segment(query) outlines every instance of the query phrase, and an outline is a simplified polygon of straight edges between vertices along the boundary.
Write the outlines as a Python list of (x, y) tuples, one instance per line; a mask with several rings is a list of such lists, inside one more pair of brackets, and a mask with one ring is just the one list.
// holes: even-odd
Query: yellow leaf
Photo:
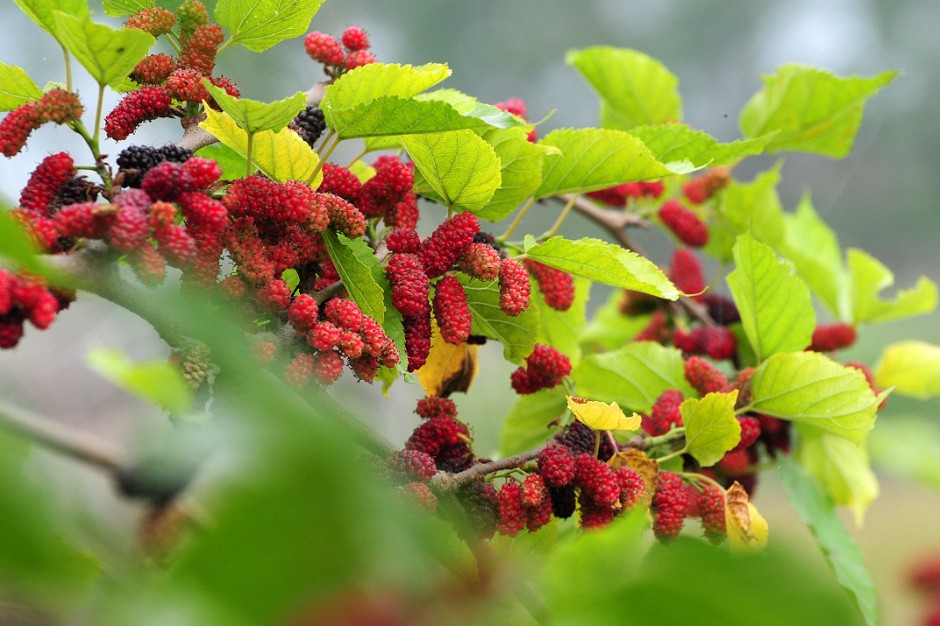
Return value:
[[(306, 181), (314, 171), (320, 161), (317, 154), (294, 132), (286, 128), (278, 132), (264, 131), (255, 133), (252, 138), (252, 161), (263, 172), (275, 181), (282, 182), (293, 180)], [(214, 136), (223, 144), (234, 150), (243, 157), (247, 157), (248, 135), (246, 131), (238, 127), (234, 119), (226, 113), (215, 111), (207, 106), (205, 109), (207, 117), (199, 126)], [(314, 188), (318, 188), (322, 180), (321, 171), (310, 185)]]
[(426, 363), (416, 371), (419, 383), (425, 390), (427, 396), (439, 396), (446, 397), (457, 391), (466, 392), (472, 384), (478, 369), (477, 355), (480, 345), (459, 344), (455, 345), (444, 342), (432, 317), (432, 335), (430, 352)]
[(725, 510), (726, 526), (730, 547), (737, 550), (760, 549), (766, 546), (768, 538), (768, 525), (766, 521), (753, 504), (749, 502), (747, 491), (736, 481), (727, 491), (725, 500), (726, 504)]
[(625, 415), (616, 402), (606, 403), (569, 396), (566, 396), (568, 406), (577, 419), (593, 430), (636, 430), (640, 427), (642, 419), (640, 415), (636, 413), (629, 417)]
[(647, 456), (643, 451), (635, 449), (627, 449), (617, 453), (608, 461), (608, 465), (615, 470), (621, 467), (628, 467), (639, 473), (645, 483), (645, 490), (639, 499), (647, 509), (650, 505), (655, 488), (656, 477), (659, 472), (659, 465), (657, 461)]

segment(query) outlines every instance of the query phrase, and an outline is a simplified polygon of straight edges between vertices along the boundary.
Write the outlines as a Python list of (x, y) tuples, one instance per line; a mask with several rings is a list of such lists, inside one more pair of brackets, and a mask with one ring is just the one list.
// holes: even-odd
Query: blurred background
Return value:
[[(871, 253), (894, 271), (898, 288), (910, 287), (921, 274), (940, 282), (938, 199), (940, 195), (940, 103), (940, 45), (935, 26), (940, 20), (940, 4), (931, 0), (834, 0), (830, 2), (714, 0), (646, 3), (598, 0), (577, 3), (554, 0), (391, 2), (380, 0), (326, 0), (310, 29), (337, 34), (352, 23), (366, 28), (380, 61), (406, 63), (447, 62), (454, 72), (445, 84), (492, 103), (516, 96), (526, 100), (531, 120), (547, 119), (538, 130), (596, 125), (598, 102), (586, 83), (563, 61), (566, 50), (597, 45), (630, 46), (660, 60), (679, 77), (686, 121), (725, 142), (738, 138), (737, 113), (760, 86), (759, 78), (787, 61), (812, 65), (840, 74), (872, 75), (895, 67), (904, 73), (869, 103), (853, 154), (839, 162), (819, 156), (786, 155), (780, 194), (785, 208), (792, 209), (804, 191), (811, 189), (817, 210), (839, 235), (843, 247), (859, 247)], [(100, 346), (120, 347), (135, 359), (162, 358), (167, 352), (150, 327), (123, 311), (83, 295), (46, 333), (30, 327), (17, 350), (0, 352), (0, 394), (36, 411), (74, 424), (115, 442), (136, 441), (165, 422), (162, 414), (106, 384), (85, 366), (87, 350)], [(920, 554), (940, 550), (940, 472), (933, 473), (933, 488), (884, 470), (881, 496), (857, 533), (884, 602), (885, 624), (917, 623), (918, 599), (904, 587), (907, 566)], [(232, 48), (220, 59), (218, 72), (234, 79), (246, 97), (270, 101), (303, 89), (323, 77), (296, 38), (260, 55)], [(65, 80), (59, 48), (10, 1), (0, 4), (0, 37), (3, 62), (24, 67), (38, 84)], [(463, 417), (476, 425), (480, 454), (497, 450), (497, 421), (514, 400), (508, 382), (511, 366), (503, 362), (495, 345), (480, 353), (484, 366), (477, 384), (489, 392), (458, 399)], [(418, 420), (411, 412), (419, 389), (396, 382), (388, 401), (375, 391), (344, 379), (335, 394), (393, 441), (401, 442)], [(0, 202), (14, 203), (30, 171), (43, 156), (63, 149), (81, 155), (85, 148), (61, 128), (47, 127), (35, 133), (26, 152), (0, 162)], [(940, 344), (938, 314), (865, 328), (848, 357), (875, 364), (884, 344), (910, 337)], [(756, 501), (777, 537), (792, 537), (812, 552), (810, 539), (769, 475)], [(79, 473), (84, 489), (60, 482), (59, 497), (87, 507), (89, 500), (108, 504), (118, 525), (135, 513), (112, 497), (97, 475)], [(144, 125), (131, 142), (104, 145), (112, 156), (131, 143), (166, 143), (179, 137), (179, 127), (166, 120)], [(919, 416), (935, 420), (940, 404), (893, 397), (880, 421)], [(751, 158), (734, 173), (745, 181), (783, 157)], [(77, 86), (90, 104), (96, 87), (78, 70)], [(598, 233), (573, 217), (567, 225), (570, 235)], [(114, 25), (121, 23), (102, 14), (99, 1), (91, 0), (96, 18)], [(591, 305), (600, 305), (606, 293), (596, 289)], [(648, 251), (662, 262), (669, 250)], [(118, 101), (111, 93), (105, 110)]]

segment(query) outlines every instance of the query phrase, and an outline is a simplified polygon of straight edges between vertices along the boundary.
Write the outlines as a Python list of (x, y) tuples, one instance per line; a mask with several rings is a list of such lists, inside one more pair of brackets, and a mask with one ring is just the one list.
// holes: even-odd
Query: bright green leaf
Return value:
[(914, 287), (898, 292), (895, 298), (887, 301), (879, 298), (879, 293), (894, 284), (894, 274), (879, 261), (862, 250), (850, 248), (847, 254), (851, 298), (852, 322), (860, 324), (881, 322), (933, 312), (937, 305), (938, 295), (936, 284), (924, 276), (920, 277)]
[(658, 61), (636, 50), (600, 46), (579, 50), (568, 51), (565, 61), (576, 68), (592, 86), (602, 99), (606, 111), (605, 120), (612, 128), (628, 130), (636, 126), (680, 121), (682, 117), (682, 102), (678, 90), (678, 79)]
[(783, 210), (776, 188), (779, 181), (782, 162), (778, 162), (774, 167), (760, 174), (750, 183), (733, 181), (717, 196), (712, 217), (711, 237), (705, 249), (706, 253), (725, 261), (730, 260), (736, 236), (749, 231), (756, 239), (772, 246), (777, 246), (784, 237), (785, 229)]
[(156, 0), (104, 0), (102, 7), (105, 13), (110, 16), (117, 17), (132, 15), (143, 9), (156, 6)]
[(100, 375), (114, 384), (176, 415), (182, 415), (189, 411), (193, 403), (192, 391), (181, 375), (179, 371), (164, 359), (137, 363), (132, 362), (127, 356), (118, 350), (106, 348), (95, 348), (87, 356), (90, 367)]
[(494, 222), (502, 220), (515, 210), (541, 186), (542, 167), (549, 150), (546, 146), (529, 142), (524, 131), (517, 128), (511, 129), (489, 129), (483, 132), (482, 138), (492, 146), (501, 164), (501, 184), (485, 207), (475, 212), (478, 217)]
[(940, 488), (940, 430), (935, 416), (919, 417), (892, 415), (890, 419), (880, 421), (877, 428), (871, 433), (867, 441), (871, 459), (880, 470), (885, 469), (903, 477), (921, 482), (935, 488)]
[(884, 349), (875, 371), (875, 379), (881, 387), (893, 387), (895, 392), (917, 398), (924, 399), (940, 395), (940, 346), (920, 341), (909, 340), (891, 344)]
[(443, 88), (437, 90), (416, 95), (414, 100), (423, 101), (440, 101), (448, 104), (463, 116), (475, 118), (493, 128), (505, 129), (524, 125), (523, 121), (509, 113), (492, 105), (479, 102), (476, 98), (454, 89)]
[(598, 309), (590, 320), (584, 327), (580, 335), (580, 342), (587, 347), (609, 350), (617, 349), (630, 342), (650, 322), (650, 314), (626, 315), (621, 311), (621, 305), (625, 297), (623, 290), (614, 290), (603, 305)]
[(29, 77), (26, 71), (17, 66), (13, 66), (0, 62), (0, 111), (10, 111), (28, 102), (36, 100), (43, 95), (42, 89)]
[(451, 73), (447, 65), (433, 63), (420, 66), (372, 63), (354, 69), (344, 74), (333, 83), (327, 87), (320, 105), (328, 124), (336, 112), (354, 108), (384, 97), (394, 97), (408, 99), (446, 79)]
[(797, 207), (795, 214), (785, 216), (786, 226), (784, 239), (780, 244), (781, 253), (795, 265), (801, 277), (832, 313), (842, 318), (844, 306), (840, 299), (846, 288), (842, 254), (836, 234), (818, 215), (813, 206), (810, 196), (805, 194)]
[(691, 163), (696, 167), (712, 167), (735, 164), (745, 157), (762, 153), (765, 146), (772, 137), (768, 136), (722, 144), (705, 132), (693, 129), (683, 123), (639, 126), (629, 129), (629, 133), (643, 141), (658, 161), (666, 164), (685, 161)]
[(450, 131), (472, 128), (486, 128), (486, 123), (477, 118), (461, 115), (448, 104), (436, 101), (421, 101), (394, 96), (375, 98), (367, 103), (344, 109), (334, 109), (325, 115), (326, 123), (343, 139), (362, 137), (388, 136), (395, 137), (394, 141), (373, 141), (368, 144), (370, 149), (397, 147), (397, 136)]
[(618, 350), (586, 356), (573, 370), (572, 377), (577, 386), (578, 395), (596, 400), (617, 402), (622, 408), (633, 411), (648, 412), (661, 393), (669, 389), (678, 389), (688, 396), (694, 393), (684, 376), (684, 362), (680, 351), (654, 342), (638, 342), (629, 344)]
[(586, 128), (582, 129), (564, 129), (553, 131), (540, 140), (539, 144), (558, 149), (562, 155), (546, 158), (542, 175), (542, 183), (536, 193), (538, 198), (569, 193), (582, 193), (610, 187), (624, 182), (654, 179), (695, 170), (693, 166), (682, 164), (668, 167), (657, 160), (643, 142), (629, 134), (619, 130)]
[(855, 77), (842, 78), (821, 70), (790, 64), (779, 67), (774, 75), (762, 77), (764, 88), (752, 97), (741, 112), (739, 124), (745, 138), (754, 138), (778, 131), (767, 146), (767, 151), (776, 152), (787, 150), (809, 152), (840, 158), (850, 153), (861, 121), (865, 102), (898, 75), (898, 71), (887, 71), (871, 78)]
[(685, 428), (686, 448), (702, 467), (708, 467), (718, 462), (725, 454), (739, 443), (741, 438), (741, 427), (735, 415), (734, 407), (738, 394), (737, 389), (729, 393), (709, 393), (700, 399), (690, 398), (683, 401), (680, 408)]
[(856, 443), (861, 442), (874, 425), (877, 408), (881, 400), (875, 396), (861, 370), (843, 366), (824, 355), (814, 352), (793, 352), (773, 354), (757, 368), (751, 379), (750, 387), (752, 395), (751, 406), (753, 411), (819, 428), (842, 436)]
[(119, 85), (146, 55), (155, 42), (154, 37), (140, 29), (113, 29), (105, 25), (95, 23), (88, 17), (80, 18), (61, 12), (55, 12), (56, 33), (61, 43), (83, 66), (100, 85)]
[(472, 315), (472, 334), (485, 336), (503, 343), (505, 359), (518, 365), (531, 353), (535, 343), (539, 326), (538, 309), (531, 306), (518, 316), (513, 317), (505, 315), (499, 305), (499, 287), (496, 281), (482, 281), (459, 274), (458, 278), (463, 286)]
[(286, 127), (306, 105), (306, 94), (302, 92), (297, 92), (292, 96), (270, 103), (265, 103), (245, 98), (236, 98), (231, 96), (223, 89), (213, 86), (207, 79), (203, 79), (203, 84), (224, 112), (231, 116), (241, 129), (251, 133), (268, 130), (277, 132)]
[(770, 247), (758, 241), (747, 233), (738, 237), (733, 253), (736, 268), (726, 278), (736, 305), (740, 313), (742, 325), (757, 358), (761, 360), (775, 353), (802, 350), (810, 344), (815, 326), (815, 314), (809, 290), (789, 263), (779, 261)]
[[(313, 172), (319, 161), (315, 152), (294, 132), (286, 128), (276, 133), (269, 131), (262, 131), (255, 134), (252, 140), (252, 162), (271, 178), (280, 182), (291, 180), (306, 180)], [(237, 125), (232, 117), (223, 112), (216, 112), (210, 108), (206, 110), (207, 119), (200, 123), (200, 127), (207, 131), (243, 157), (247, 156), (248, 134)], [(312, 185), (315, 189), (322, 179), (322, 172), (317, 176)]]
[(779, 455), (776, 460), (781, 478), (789, 500), (813, 534), (824, 556), (834, 571), (839, 582), (853, 597), (867, 624), (873, 626), (877, 623), (877, 604), (874, 584), (863, 563), (861, 551), (838, 517), (831, 501), (799, 464), (787, 455)]
[(507, 415), (503, 418), (500, 434), (500, 455), (506, 457), (524, 452), (544, 443), (554, 432), (548, 425), (564, 413), (566, 409), (565, 390), (561, 385), (519, 397)]
[(195, 155), (200, 157), (215, 160), (222, 168), (222, 173), (220, 178), (224, 180), (235, 180), (244, 176), (246, 172), (247, 163), (245, 157), (236, 152), (233, 148), (221, 143), (213, 143), (198, 150)]
[(529, 250), (527, 256), (536, 261), (597, 282), (650, 294), (674, 301), (681, 294), (658, 267), (647, 259), (621, 247), (598, 239), (586, 238), (573, 241), (557, 236)]
[(861, 526), (865, 511), (869, 505), (877, 496), (879, 491), (877, 479), (871, 469), (868, 455), (863, 445), (859, 445), (842, 437), (809, 427), (801, 427), (796, 456), (799, 462), (815, 476), (818, 482), (836, 505), (849, 507), (853, 512), (856, 525)]
[(374, 271), (380, 264), (373, 251), (362, 238), (351, 239), (342, 233), (327, 229), (322, 234), (330, 255), (347, 291), (363, 313), (371, 317), (380, 324), (384, 321), (386, 310), (383, 289), (374, 279)]
[(590, 286), (590, 281), (582, 278), (574, 278), (575, 297), (568, 311), (559, 311), (549, 306), (534, 280), (532, 280), (530, 306), (538, 307), (540, 320), (538, 342), (553, 347), (567, 356), (573, 365), (577, 364), (581, 357), (581, 349), (579, 340), (580, 332), (586, 320), (586, 307), (589, 296)]
[(80, 18), (89, 15), (88, 0), (14, 0), (24, 13), (34, 22), (54, 37), (57, 41), (61, 41), (57, 31), (55, 13), (60, 12)]
[(501, 183), (499, 159), (492, 147), (470, 129), (432, 134), (405, 136), (401, 140), (407, 152), (426, 181), (450, 209), (474, 211), (485, 206)]
[(312, 19), (322, 5), (322, 0), (217, 0), (214, 13), (215, 21), (228, 29), (231, 34), (230, 44), (241, 45), (255, 52), (261, 52), (285, 40), (300, 36), (306, 32), (310, 25)]

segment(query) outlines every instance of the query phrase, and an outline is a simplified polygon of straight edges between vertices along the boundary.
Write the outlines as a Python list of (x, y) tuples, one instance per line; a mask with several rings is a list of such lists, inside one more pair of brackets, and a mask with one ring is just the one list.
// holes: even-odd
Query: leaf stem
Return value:
[(99, 84), (98, 89), (98, 93), (94, 123), (94, 133), (93, 138), (95, 157), (98, 158), (98, 151), (100, 132), (100, 125), (103, 107), (104, 92), (105, 84)]
[(253, 143), (254, 133), (247, 131), (246, 160), (246, 177), (251, 176), (252, 172), (252, 159)]
[(72, 92), (72, 74), (71, 69), (70, 56), (68, 51), (65, 46), (60, 43), (62, 50), (64, 58), (66, 78), (66, 87), (67, 91)]
[(519, 210), (514, 220), (507, 229), (498, 239), (500, 242), (504, 242), (515, 230), (520, 224), (522, 219), (536, 200), (534, 196), (531, 196)]
[(538, 239), (540, 240), (546, 240), (555, 235), (569, 214), (574, 205), (578, 199), (578, 195), (572, 195), (569, 201), (565, 205), (555, 222), (549, 230)]
[[(317, 175), (321, 172), (324, 165), (329, 157), (342, 140), (335, 132), (331, 131), (331, 133), (321, 146), (322, 153), (319, 157), (319, 161), (311, 174), (305, 182), (311, 186)], [(331, 139), (334, 140), (327, 147), (327, 142)]]

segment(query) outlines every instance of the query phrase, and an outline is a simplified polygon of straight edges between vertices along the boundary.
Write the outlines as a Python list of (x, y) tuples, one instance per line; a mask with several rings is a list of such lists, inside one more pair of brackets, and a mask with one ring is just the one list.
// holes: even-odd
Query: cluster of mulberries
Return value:
[(431, 479), (437, 472), (433, 458), (424, 452), (417, 450), (406, 449), (392, 453), (386, 460), (387, 471), (395, 483), (402, 485), (404, 495), (423, 508), (433, 511), (436, 509), (437, 499), (428, 486)]
[(51, 290), (43, 280), (20, 273), (13, 273), (0, 268), (0, 349), (9, 349), (16, 346), (24, 333), (23, 323), (28, 320), (33, 326), (41, 330), (48, 328), (59, 311), (67, 307), (74, 298), (72, 294), (61, 290)]
[(418, 403), (417, 411), (424, 419), (415, 429), (405, 444), (405, 450), (414, 450), (422, 452), (431, 457), (438, 471), (459, 472), (469, 468), (475, 460), (471, 447), (471, 438), (468, 428), (456, 419), (456, 408), (452, 402), (437, 402), (431, 399), (424, 399)]
[(323, 65), (325, 73), (333, 79), (345, 72), (361, 66), (376, 62), (375, 55), (368, 50), (371, 46), (367, 33), (361, 28), (357, 26), (351, 26), (346, 28), (339, 39), (331, 35), (317, 31), (310, 33), (305, 37), (304, 46), (306, 52), (311, 59)]
[(677, 328), (673, 334), (673, 342), (675, 346), (687, 354), (696, 355), (706, 355), (717, 361), (732, 359), (737, 353), (737, 339), (729, 328), (722, 326), (711, 326), (699, 325), (687, 332)]
[(661, 181), (640, 181), (624, 183), (612, 187), (586, 193), (589, 198), (610, 206), (619, 207), (625, 207), (630, 199), (650, 198), (654, 199), (660, 197), (665, 189)]
[(732, 388), (726, 376), (716, 367), (704, 358), (697, 356), (690, 356), (684, 360), (684, 375), (689, 384), (702, 396), (715, 392), (726, 392)]
[(498, 511), (497, 531), (501, 534), (511, 537), (517, 536), (522, 530), (527, 528), (531, 532), (535, 532), (551, 520), (552, 513), (551, 500), (547, 490), (539, 474), (528, 474), (521, 485), (512, 479), (503, 484), (496, 496)]
[(571, 374), (571, 363), (567, 356), (563, 354), (553, 347), (542, 344), (536, 344), (531, 354), (526, 358), (525, 367), (520, 367), (511, 374), (511, 384), (516, 393), (523, 395), (554, 387), (561, 383), (564, 377)]
[(664, 471), (657, 474), (656, 486), (652, 501), (652, 506), (654, 514), (653, 523), (653, 530), (656, 537), (662, 541), (667, 542), (677, 537), (681, 531), (689, 506), (689, 496), (682, 479), (678, 474), (672, 472)]
[(164, 161), (168, 161), (182, 164), (193, 156), (190, 150), (174, 144), (170, 144), (160, 147), (140, 145), (129, 146), (120, 152), (115, 162), (119, 168), (117, 182), (126, 187), (139, 188), (145, 174)]
[(79, 119), (83, 112), (83, 107), (77, 95), (63, 89), (52, 89), (38, 99), (21, 105), (6, 115), (0, 123), (0, 151), (4, 156), (11, 157), (19, 153), (25, 145), (30, 133), (47, 123), (65, 124)]

